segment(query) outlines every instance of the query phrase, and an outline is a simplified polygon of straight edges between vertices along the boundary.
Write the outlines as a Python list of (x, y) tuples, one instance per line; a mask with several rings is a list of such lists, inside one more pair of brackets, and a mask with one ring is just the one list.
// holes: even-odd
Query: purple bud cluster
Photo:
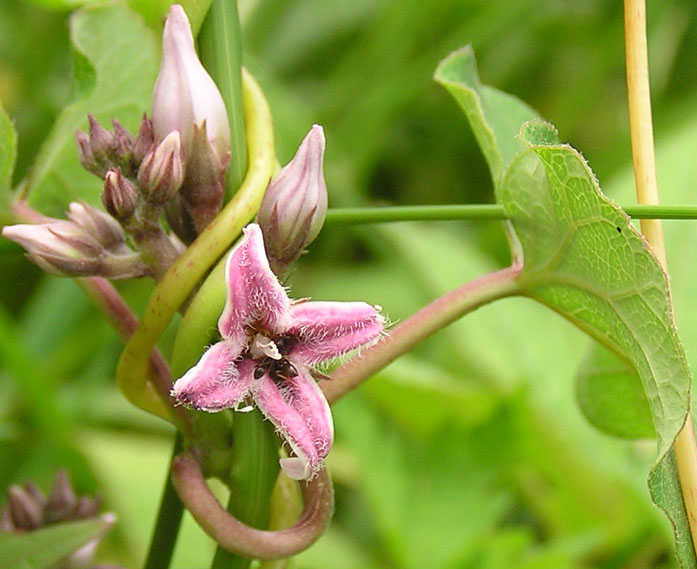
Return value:
[[(66, 470), (61, 470), (57, 472), (52, 490), (47, 497), (33, 482), (28, 481), (21, 485), (12, 485), (7, 490), (7, 501), (0, 514), (0, 533), (20, 533), (31, 532), (57, 523), (97, 518), (102, 500), (98, 497), (77, 496)], [(101, 536), (81, 547), (62, 562), (60, 567), (84, 567), (88, 565)], [(112, 513), (100, 516), (108, 530), (116, 520)]]
[[(176, 4), (171, 6), (164, 28), (162, 62), (153, 92), (152, 120), (144, 115), (136, 134), (131, 134), (118, 120), (112, 120), (113, 130), (103, 128), (94, 116), (88, 115), (88, 132), (76, 132), (79, 159), (83, 167), (103, 180), (101, 201), (108, 216), (83, 203), (71, 203), (68, 220), (46, 219), (42, 224), (9, 226), (3, 229), (3, 235), (25, 247), (30, 259), (47, 271), (66, 276), (102, 276), (110, 278), (127, 278), (149, 274), (158, 279), (181, 252), (181, 243), (190, 244), (219, 213), (223, 203), (226, 174), (230, 159), (230, 133), (224, 101), (213, 80), (198, 59), (189, 22), (182, 7)], [(325, 141), (322, 127), (315, 124), (303, 141), (295, 157), (269, 184), (258, 214), (271, 267), (281, 277), (318, 234), (327, 211), (327, 193), (322, 168)], [(172, 233), (168, 235), (161, 222), (164, 216)]]

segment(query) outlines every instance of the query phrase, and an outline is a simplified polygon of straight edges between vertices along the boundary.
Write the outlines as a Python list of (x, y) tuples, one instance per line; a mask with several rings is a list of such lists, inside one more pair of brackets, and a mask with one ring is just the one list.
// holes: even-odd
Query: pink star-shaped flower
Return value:
[(229, 255), (226, 267), (227, 301), (217, 326), (223, 339), (209, 348), (198, 363), (174, 384), (172, 395), (179, 401), (200, 410), (215, 412), (227, 408), (236, 408), (249, 396), (289, 444), (295, 456), (281, 459), (281, 466), (290, 477), (296, 479), (309, 479), (321, 468), (333, 442), (333, 427), (330, 409), (324, 395), (310, 373), (314, 365), (349, 352), (375, 339), (382, 333), (384, 320), (375, 307), (363, 302), (292, 302), (270, 268), (265, 253), (262, 233), (258, 225), (250, 224), (244, 231), (244, 237)]

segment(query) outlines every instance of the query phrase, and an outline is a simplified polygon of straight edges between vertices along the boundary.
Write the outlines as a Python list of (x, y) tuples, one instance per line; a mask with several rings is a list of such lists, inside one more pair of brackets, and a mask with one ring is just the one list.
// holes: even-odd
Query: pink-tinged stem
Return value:
[(321, 386), (328, 400), (331, 404), (354, 389), (365, 380), (425, 339), (467, 313), (494, 300), (520, 293), (516, 280), (522, 270), (522, 266), (515, 264), (508, 268), (482, 276), (437, 299), (388, 332), (381, 340), (335, 370), (331, 376), (331, 381), (322, 381)]
[[(125, 342), (132, 335), (138, 324), (138, 320), (110, 282), (102, 277), (90, 277), (74, 279), (90, 299), (109, 319), (119, 335)], [(150, 356), (151, 384), (159, 396), (171, 411), (180, 426), (186, 431), (190, 431), (191, 419), (186, 410), (180, 406), (172, 406), (170, 392), (172, 385), (172, 379), (169, 366), (159, 350), (154, 348)]]
[(222, 507), (209, 488), (198, 462), (192, 452), (183, 452), (175, 458), (172, 465), (172, 477), (175, 488), (183, 503), (204, 530), (224, 549), (252, 559), (280, 559), (292, 556), (306, 549), (320, 537), (330, 522), (334, 507), (333, 488), (327, 470), (323, 469), (309, 482), (300, 483), (304, 502), (304, 510), (297, 522), (292, 526), (286, 529), (275, 531), (260, 530), (246, 525), (233, 516)]
[[(75, 278), (76, 283), (80, 286), (93, 303), (106, 315), (117, 332), (124, 341), (128, 341), (138, 326), (138, 320), (117, 291), (109, 281), (101, 277)], [(169, 394), (173, 383), (169, 366), (159, 350), (155, 348), (150, 355), (150, 379), (147, 389), (155, 391), (158, 397), (165, 403), (165, 407), (169, 412), (169, 418), (177, 422), (178, 426), (187, 432), (191, 430), (191, 419), (185, 409), (179, 406), (173, 406)], [(25, 200), (18, 200), (12, 204), (12, 213), (17, 220), (32, 223), (43, 223), (50, 219), (34, 209)]]

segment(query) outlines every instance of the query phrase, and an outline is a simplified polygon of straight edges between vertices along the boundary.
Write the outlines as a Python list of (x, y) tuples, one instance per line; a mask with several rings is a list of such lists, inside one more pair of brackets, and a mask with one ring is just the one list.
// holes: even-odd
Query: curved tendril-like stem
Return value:
[(375, 344), (363, 350), (360, 355), (348, 361), (332, 372), (330, 381), (321, 382), (320, 385), (328, 401), (332, 403), (356, 388), (359, 384), (428, 337), (469, 312), (494, 300), (521, 293), (516, 280), (522, 269), (521, 265), (515, 264), (510, 267), (485, 275), (467, 283), (430, 303), (391, 330)]
[(152, 294), (140, 323), (124, 349), (117, 370), (118, 383), (122, 391), (133, 404), (145, 410), (169, 420), (169, 411), (155, 391), (149, 387), (148, 360), (161, 335), (175, 314), (201, 279), (231, 245), (242, 229), (255, 215), (275, 166), (275, 158), (270, 110), (259, 86), (250, 74), (243, 70), (243, 89), (249, 160), (248, 172), (238, 192), (195, 241), (169, 269)]
[(224, 549), (248, 558), (266, 560), (290, 557), (306, 549), (320, 537), (330, 522), (334, 507), (333, 487), (326, 468), (321, 470), (315, 478), (308, 482), (301, 482), (304, 505), (304, 510), (297, 522), (289, 528), (276, 531), (261, 530), (246, 525), (230, 514), (218, 501), (209, 488), (198, 462), (192, 452), (187, 451), (178, 455), (172, 462), (172, 477), (175, 488), (181, 500), (202, 528)]

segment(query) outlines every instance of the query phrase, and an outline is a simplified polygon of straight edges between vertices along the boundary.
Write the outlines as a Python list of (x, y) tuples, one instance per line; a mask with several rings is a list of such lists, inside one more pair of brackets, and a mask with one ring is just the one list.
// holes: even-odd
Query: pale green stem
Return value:
[[(260, 410), (256, 409), (249, 413), (235, 413), (233, 427), (232, 466), (229, 481), (231, 492), (227, 510), (239, 521), (253, 528), (266, 529), (269, 523), (271, 495), (279, 470), (278, 440), (273, 424), (264, 420)], [(247, 569), (251, 562), (250, 558), (226, 550), (219, 546), (216, 552), (211, 569)]]
[[(379, 207), (333, 208), (328, 210), (325, 223), (352, 224), (412, 221), (437, 221), (473, 219), (478, 220), (502, 220), (506, 218), (503, 206), (499, 204), (458, 204), (456, 205), (432, 205)], [(633, 218), (640, 219), (697, 219), (697, 206), (640, 205), (621, 206), (626, 214)]]

